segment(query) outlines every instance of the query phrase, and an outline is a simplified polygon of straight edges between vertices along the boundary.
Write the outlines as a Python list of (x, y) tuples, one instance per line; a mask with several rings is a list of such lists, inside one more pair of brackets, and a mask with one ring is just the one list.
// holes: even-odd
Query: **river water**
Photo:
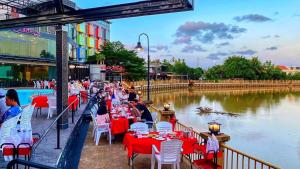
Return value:
[[(231, 90), (207, 91), (182, 89), (175, 91), (168, 91), (156, 93), (152, 92), (152, 99), (157, 107), (162, 107), (164, 103), (170, 103), (172, 109), (176, 110), (176, 116), (182, 124), (193, 127), (197, 131), (207, 131), (208, 126), (207, 123), (214, 120), (222, 124), (221, 131), (231, 136), (231, 140), (227, 144), (243, 152), (286, 169), (300, 169), (300, 90), (283, 89), (245, 90)], [(195, 109), (200, 106), (207, 106), (213, 108), (215, 111), (239, 114), (236, 116), (213, 114), (198, 114), (197, 109)]]

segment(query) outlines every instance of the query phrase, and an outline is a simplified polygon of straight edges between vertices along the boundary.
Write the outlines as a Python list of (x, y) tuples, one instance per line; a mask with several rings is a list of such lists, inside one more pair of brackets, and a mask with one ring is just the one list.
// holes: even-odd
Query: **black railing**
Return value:
[(77, 169), (80, 159), (81, 152), (84, 145), (85, 139), (87, 135), (89, 127), (90, 119), (90, 117), (89, 112), (93, 105), (96, 101), (96, 97), (93, 97), (88, 103), (88, 104), (85, 109), (84, 112), (76, 124), (76, 125), (73, 130), (59, 159), (57, 165), (58, 168), (67, 169)]
[[(72, 132), (60, 156), (56, 165), (57, 167), (53, 167), (41, 164), (35, 162), (18, 159), (15, 159), (9, 162), (8, 166), (7, 164), (7, 169), (11, 169), (15, 167), (20, 165), (20, 166), (37, 168), (42, 169), (73, 169), (78, 168), (78, 166), (80, 158), (81, 151), (83, 147), (85, 139), (86, 138), (89, 126), (90, 119), (89, 112), (93, 104), (97, 102), (97, 97), (91, 97), (89, 94), (89, 99), (90, 99), (84, 111), (84, 112), (79, 119), (76, 124), (72, 131)], [(34, 145), (32, 151), (34, 155), (36, 149), (39, 145), (45, 138), (46, 136), (49, 132), (52, 127), (57, 123), (59, 118), (73, 105), (79, 99), (76, 99), (59, 115), (57, 117), (45, 131), (42, 135), (38, 142)]]
[(31, 167), (39, 169), (59, 169), (54, 167), (44, 165), (42, 164), (36, 163), (29, 161), (19, 159), (15, 159), (11, 161), (10, 161), (7, 166), (7, 169), (14, 169), (15, 165), (22, 165), (22, 166), (30, 168)]

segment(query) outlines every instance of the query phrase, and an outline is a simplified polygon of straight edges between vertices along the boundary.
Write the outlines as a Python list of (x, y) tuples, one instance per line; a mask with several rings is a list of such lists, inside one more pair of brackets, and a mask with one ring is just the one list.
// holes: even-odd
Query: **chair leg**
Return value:
[(160, 161), (158, 161), (158, 169), (161, 169), (162, 165)]
[(176, 163), (173, 163), (172, 165), (172, 169), (176, 169)]
[(180, 162), (178, 160), (177, 165), (177, 169), (180, 169)]
[(155, 167), (155, 156), (152, 155), (151, 160), (151, 169), (154, 169)]
[(109, 131), (108, 135), (109, 133), (109, 143), (111, 146), (111, 139), (112, 141), (111, 136), (111, 131)]
[(101, 137), (102, 132), (96, 131), (96, 145), (100, 144), (99, 143), (99, 141)]

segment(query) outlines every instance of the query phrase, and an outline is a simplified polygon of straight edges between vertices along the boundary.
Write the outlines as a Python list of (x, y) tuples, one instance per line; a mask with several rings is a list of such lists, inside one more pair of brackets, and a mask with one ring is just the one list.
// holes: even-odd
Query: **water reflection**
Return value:
[[(170, 103), (175, 112), (179, 121), (186, 125), (192, 127), (199, 132), (207, 131), (207, 123), (215, 119), (222, 124), (221, 131), (231, 136), (231, 140), (227, 143), (231, 146), (256, 157), (272, 163), (283, 168), (289, 168), (293, 169), (300, 168), (300, 133), (299, 131), (300, 125), (299, 121), (300, 117), (300, 89), (291, 89), (285, 88), (283, 89), (270, 89), (248, 90), (221, 90), (217, 91), (203, 90), (182, 90), (153, 93), (152, 97), (155, 105), (161, 108), (164, 103)], [(226, 115), (210, 114), (199, 116), (195, 111), (198, 106), (206, 106), (213, 107), (218, 111), (232, 113), (239, 113), (241, 116), (234, 117)]]
[[(215, 104), (219, 104), (224, 112), (233, 113), (243, 113), (250, 112), (255, 113), (261, 108), (268, 110), (273, 107), (279, 104), (282, 99), (286, 98), (290, 101), (300, 101), (300, 89), (293, 89), (286, 88), (282, 89), (274, 89), (252, 90), (233, 90), (211, 91), (197, 90), (189, 89), (178, 91), (173, 91), (161, 92), (152, 94), (152, 98), (154, 99), (154, 104), (160, 107), (165, 103), (172, 103), (172, 104), (176, 110), (181, 110), (190, 105), (206, 106), (211, 107)], [(207, 105), (200, 105), (204, 99)]]

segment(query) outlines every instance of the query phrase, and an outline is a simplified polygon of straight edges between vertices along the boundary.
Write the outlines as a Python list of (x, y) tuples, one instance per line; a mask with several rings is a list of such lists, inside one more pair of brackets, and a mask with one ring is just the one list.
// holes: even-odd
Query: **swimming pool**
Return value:
[(52, 94), (53, 92), (53, 90), (51, 89), (19, 89), (15, 90), (17, 91), (21, 106), (25, 105), (30, 104), (32, 100), (31, 101), (31, 96), (34, 95), (43, 95)]

